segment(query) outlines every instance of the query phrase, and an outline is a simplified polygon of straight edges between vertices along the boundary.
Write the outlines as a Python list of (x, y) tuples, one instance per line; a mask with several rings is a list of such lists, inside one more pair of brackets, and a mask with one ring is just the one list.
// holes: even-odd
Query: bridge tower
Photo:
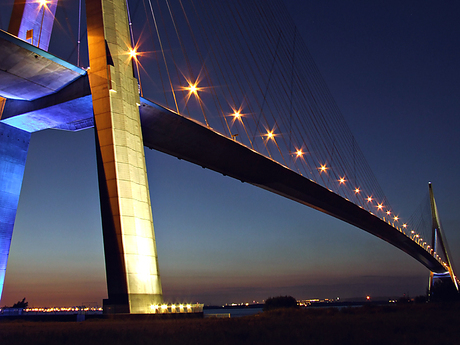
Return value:
[(452, 280), (456, 290), (459, 291), (459, 288), (456, 277), (453, 270), (452, 264), (450, 260), (450, 252), (442, 230), (440, 221), (435, 200), (432, 185), (430, 181), (429, 186), (429, 193), (431, 210), (432, 220), (432, 231), (431, 246), (432, 250), (436, 253), (442, 254), (445, 258), (447, 265), (447, 271), (443, 273), (436, 273), (431, 271), (429, 279), (428, 294), (430, 299), (433, 291), (434, 283), (439, 280), (444, 281)]
[(96, 137), (98, 171), (108, 291), (108, 300), (104, 301), (104, 306), (107, 311), (118, 313), (152, 313), (150, 306), (163, 301), (158, 265), (152, 213), (149, 193), (139, 112), (140, 103), (137, 80), (134, 76), (131, 51), (126, 0), (86, 0), (86, 7), (89, 59), (90, 63), (89, 78), (92, 96)]
[[(92, 95), (102, 222), (108, 293), (108, 299), (103, 302), (105, 311), (111, 313), (152, 313), (151, 305), (163, 302), (147, 177), (142, 134), (138, 107), (140, 103), (137, 80), (134, 76), (132, 61), (126, 0), (86, 0), (89, 59), (90, 63), (89, 80)], [(2, 291), (10, 245), (31, 133), (0, 123), (0, 296)], [(57, 0), (38, 1), (34, 0), (15, 0), (9, 32), (44, 50), (48, 48)], [(0, 97), (0, 120), (5, 100)]]

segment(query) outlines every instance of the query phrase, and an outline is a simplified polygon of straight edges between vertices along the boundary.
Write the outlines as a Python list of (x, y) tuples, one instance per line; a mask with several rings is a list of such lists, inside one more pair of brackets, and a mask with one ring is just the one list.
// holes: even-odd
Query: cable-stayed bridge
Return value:
[[(108, 43), (106, 62), (108, 66), (116, 66), (115, 58), (133, 64), (133, 71), (139, 79), (140, 111), (144, 146), (162, 151), (274, 192), (310, 206), (372, 233), (408, 253), (435, 273), (444, 273), (451, 268), (448, 255), (444, 245), (430, 239), (434, 228), (423, 229), (409, 218), (405, 219), (392, 209), (373, 175), (299, 35), (277, 2), (261, 4), (254, 2), (241, 7), (237, 1), (227, 4), (180, 2), (177, 8), (167, 1), (161, 4), (143, 3), (130, 4), (128, 15), (144, 4), (146, 17), (142, 35), (133, 35), (125, 44), (124, 55), (115, 54)], [(29, 133), (49, 128), (76, 130), (93, 127), (91, 88), (85, 71), (33, 47), (35, 33), (35, 44), (46, 42), (41, 28), (34, 30), (28, 44), (2, 32), (6, 76), (1, 87), (5, 100), (1, 122)], [(155, 57), (156, 71), (144, 73), (142, 46), (130, 52), (129, 48), (143, 41), (152, 43), (150, 50)], [(149, 78), (155, 81), (150, 101), (143, 97)], [(121, 84), (111, 83), (109, 93), (120, 93)], [(37, 15), (46, 18), (44, 10), (53, 4), (45, 4)], [(21, 58), (7, 59), (12, 53)], [(15, 84), (15, 78), (22, 82)]]

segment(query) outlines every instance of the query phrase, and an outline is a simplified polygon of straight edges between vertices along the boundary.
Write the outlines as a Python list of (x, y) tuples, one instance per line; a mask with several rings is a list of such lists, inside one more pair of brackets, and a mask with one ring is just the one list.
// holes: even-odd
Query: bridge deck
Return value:
[(395, 246), (413, 257), (434, 272), (446, 272), (445, 268), (423, 248), (417, 244), (404, 234), (376, 216), (340, 196), (274, 161), (230, 139), (211, 130), (196, 122), (185, 118), (146, 100), (141, 105), (141, 120), (145, 146), (180, 158), (262, 188), (313, 208), (342, 220), (374, 235)]

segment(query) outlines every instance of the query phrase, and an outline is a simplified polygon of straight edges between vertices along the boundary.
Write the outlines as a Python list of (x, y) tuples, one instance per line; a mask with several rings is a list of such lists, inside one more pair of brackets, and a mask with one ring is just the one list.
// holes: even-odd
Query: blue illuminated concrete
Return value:
[(22, 183), (28, 148), (31, 134), (25, 131), (10, 126), (0, 122), (0, 298), (2, 292), (10, 246), (16, 214)]
[(10, 34), (0, 30), (0, 96), (9, 99), (24, 100), (31, 101), (49, 95), (60, 90), (73, 82), (80, 77), (86, 74), (86, 71), (52, 55), (47, 52), (17, 38)]
[[(15, 0), (13, 7), (13, 11), (10, 22), (8, 31), (19, 38), (47, 51), (49, 45), (51, 33), (53, 26), (56, 9), (58, 0), (47, 0), (45, 5), (42, 5), (38, 0)], [(32, 33), (31, 38), (27, 39), (27, 34), (28, 30)]]

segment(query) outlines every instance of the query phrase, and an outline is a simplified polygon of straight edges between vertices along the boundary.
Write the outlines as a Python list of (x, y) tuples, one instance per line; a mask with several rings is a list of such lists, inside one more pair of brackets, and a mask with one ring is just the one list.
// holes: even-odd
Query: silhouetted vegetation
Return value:
[(405, 294), (403, 296), (399, 298), (397, 302), (399, 303), (397, 304), (407, 304), (412, 302), (409, 296)]
[(414, 302), (417, 303), (426, 303), (427, 301), (427, 296), (425, 295), (419, 295), (414, 298)]
[(398, 302), (398, 305), (402, 305), (406, 304), (415, 303), (419, 304), (423, 303), (427, 303), (427, 295), (422, 295), (416, 296), (416, 297), (411, 299), (409, 296), (403, 295), (405, 296), (400, 297), (397, 302)]
[(296, 308), (298, 307), (297, 302), (295, 298), (291, 296), (277, 296), (279, 297), (268, 298), (265, 302), (263, 309), (263, 311), (267, 311), (272, 310), (284, 308)]
[(24, 309), (28, 307), (28, 302), (24, 301), (26, 300), (25, 296), (22, 301), (19, 301), (12, 306), (12, 308), (16, 308), (20, 309), (22, 308)]
[(13, 304), (13, 306), (6, 306), (6, 305), (2, 308), (9, 308), (24, 309), (28, 307), (28, 302), (24, 301), (27, 299), (25, 298), (24, 297), (22, 301), (18, 301), (17, 303)]

